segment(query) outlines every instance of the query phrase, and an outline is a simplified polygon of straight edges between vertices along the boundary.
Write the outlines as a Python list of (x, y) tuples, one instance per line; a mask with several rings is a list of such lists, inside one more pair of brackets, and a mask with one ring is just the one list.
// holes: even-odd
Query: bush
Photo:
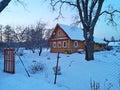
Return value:
[(95, 82), (97, 81), (91, 80), (90, 79), (90, 84), (91, 90), (100, 90), (100, 83)]
[(116, 52), (119, 52), (120, 54), (120, 47), (117, 47)]
[(30, 73), (34, 74), (40, 71), (42, 72), (44, 69), (44, 64), (42, 64), (39, 62), (34, 62), (34, 64), (30, 66), (29, 71)]
[(106, 49), (107, 50), (109, 51), (113, 49), (113, 47), (111, 46), (107, 46)]

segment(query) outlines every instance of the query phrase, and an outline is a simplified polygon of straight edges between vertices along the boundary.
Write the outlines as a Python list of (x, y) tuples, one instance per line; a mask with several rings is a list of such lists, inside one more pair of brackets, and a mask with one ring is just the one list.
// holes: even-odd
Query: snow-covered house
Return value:
[(109, 42), (108, 46), (115, 47), (120, 47), (120, 42)]
[(94, 51), (98, 51), (105, 50), (107, 48), (108, 44), (108, 43), (101, 39), (94, 37), (94, 43), (95, 41), (94, 46)]
[[(81, 49), (85, 50), (84, 41), (85, 41), (83, 36), (83, 32), (82, 29), (81, 29), (77, 27), (70, 26), (61, 24), (57, 24), (51, 35), (50, 39), (49, 39), (51, 50), (51, 52), (65, 52), (67, 51), (69, 53), (77, 52), (80, 48)], [(94, 42), (95, 41), (96, 42), (94, 50), (96, 51), (96, 49), (98, 50), (105, 49), (103, 48), (104, 46), (102, 45), (105, 45), (105, 42), (102, 40), (95, 38)], [(98, 48), (99, 47), (101, 48)]]

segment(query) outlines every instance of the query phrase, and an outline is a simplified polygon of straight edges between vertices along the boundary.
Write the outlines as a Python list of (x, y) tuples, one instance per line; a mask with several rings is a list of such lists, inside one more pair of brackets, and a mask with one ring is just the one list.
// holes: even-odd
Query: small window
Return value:
[(66, 48), (67, 46), (67, 42), (65, 41), (63, 41), (63, 47)]
[(56, 42), (53, 42), (53, 48), (56, 48)]
[(58, 42), (58, 48), (61, 48), (61, 42)]
[(57, 33), (53, 32), (53, 36), (54, 35)]
[(78, 47), (78, 41), (74, 41), (74, 47)]
[(61, 34), (60, 29), (58, 32), (58, 36), (62, 35)]

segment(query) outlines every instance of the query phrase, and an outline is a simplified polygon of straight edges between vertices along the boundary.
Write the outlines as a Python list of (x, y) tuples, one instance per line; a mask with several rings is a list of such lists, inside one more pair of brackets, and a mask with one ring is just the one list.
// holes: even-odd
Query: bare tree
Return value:
[(3, 40), (3, 25), (0, 25), (0, 42), (4, 41)]
[(115, 42), (116, 41), (114, 36), (111, 37), (111, 42)]
[(36, 25), (35, 28), (31, 29), (31, 41), (33, 45), (34, 49), (35, 47), (39, 48), (39, 56), (41, 54), (43, 45), (44, 45), (44, 41), (43, 38), (44, 32), (46, 28), (45, 29), (46, 24), (41, 22), (40, 20)]
[[(1, 0), (0, 3), (0, 13), (7, 7), (11, 0)], [(2, 26), (0, 26), (1, 34), (1, 42), (2, 40)]]
[(93, 35), (94, 33), (94, 29), (98, 20), (101, 15), (105, 14), (110, 16), (108, 20), (113, 23), (114, 23), (114, 18), (113, 18), (115, 14), (116, 13), (120, 13), (120, 11), (112, 9), (113, 10), (108, 10), (102, 11), (102, 7), (105, 0), (50, 0), (50, 3), (53, 9), (54, 10), (59, 7), (59, 14), (58, 19), (62, 14), (62, 7), (65, 5), (67, 5), (74, 8), (75, 12), (77, 10), (79, 18), (80, 21), (78, 22), (82, 24), (83, 30), (85, 41), (85, 46), (86, 54), (85, 59), (89, 61), (90, 60), (94, 60), (94, 39)]
[(5, 28), (4, 35), (5, 41), (7, 44), (7, 48), (8, 46), (9, 48), (14, 41), (14, 29), (9, 25), (7, 25), (3, 28)]
[(25, 35), (25, 31), (24, 27), (20, 26), (17, 26), (15, 29), (15, 30), (14, 34), (15, 32), (14, 37), (16, 38), (16, 42), (24, 42), (25, 41), (25, 37), (24, 33)]

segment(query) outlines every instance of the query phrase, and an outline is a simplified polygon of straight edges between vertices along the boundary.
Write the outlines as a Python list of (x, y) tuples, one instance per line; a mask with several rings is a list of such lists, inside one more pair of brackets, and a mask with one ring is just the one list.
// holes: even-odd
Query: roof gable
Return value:
[(58, 24), (59, 27), (63, 30), (64, 30), (64, 31), (68, 36), (71, 40), (84, 40), (83, 33), (82, 29), (78, 28), (79, 27), (70, 26), (62, 24)]
[(50, 37), (51, 40), (58, 40), (63, 38), (64, 39), (68, 39), (69, 37), (63, 29), (57, 24)]

